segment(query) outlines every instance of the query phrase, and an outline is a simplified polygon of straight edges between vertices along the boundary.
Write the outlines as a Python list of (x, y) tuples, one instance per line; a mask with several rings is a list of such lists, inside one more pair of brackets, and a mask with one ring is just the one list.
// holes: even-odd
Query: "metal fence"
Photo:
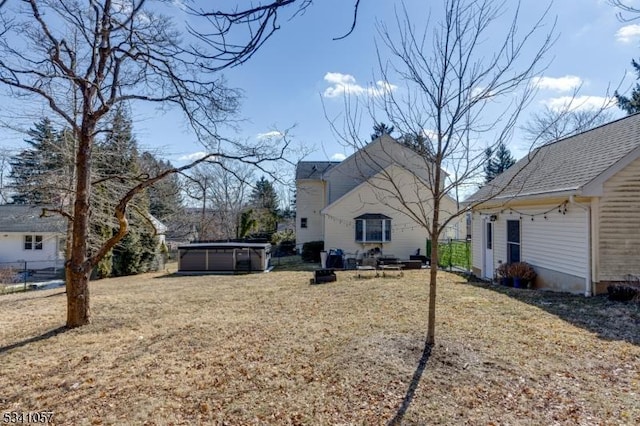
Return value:
[[(469, 273), (471, 271), (472, 263), (472, 258), (471, 239), (466, 239), (462, 240), (456, 239), (447, 239), (447, 240), (438, 241), (439, 267), (452, 271), (455, 270)], [(428, 259), (430, 257), (432, 244), (431, 240), (427, 240), (426, 250)]]
[(0, 262), (0, 285), (5, 287), (20, 284), (26, 289), (30, 283), (44, 282), (64, 278), (64, 260), (43, 260), (41, 261), (24, 261)]

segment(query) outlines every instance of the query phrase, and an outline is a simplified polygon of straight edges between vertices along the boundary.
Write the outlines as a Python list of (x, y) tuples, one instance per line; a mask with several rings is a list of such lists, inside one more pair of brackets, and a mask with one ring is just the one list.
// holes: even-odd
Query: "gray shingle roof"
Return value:
[(42, 207), (26, 205), (0, 205), (0, 232), (20, 232), (24, 233), (41, 232), (65, 232), (65, 221), (61, 216), (51, 213), (52, 217), (39, 217), (42, 212)]
[(322, 161), (302, 161), (297, 164), (296, 173), (296, 180), (303, 179), (320, 179), (324, 173), (325, 173), (335, 166), (341, 163), (340, 162)]
[(476, 202), (492, 198), (497, 200), (567, 191), (575, 191), (582, 188), (640, 145), (640, 114), (634, 114), (582, 133), (544, 145), (523, 158), (510, 168), (468, 198), (465, 202)]

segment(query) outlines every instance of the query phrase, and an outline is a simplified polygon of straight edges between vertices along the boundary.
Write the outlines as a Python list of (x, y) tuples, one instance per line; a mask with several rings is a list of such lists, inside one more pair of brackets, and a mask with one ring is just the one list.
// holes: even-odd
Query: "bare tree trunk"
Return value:
[(432, 240), (430, 261), (431, 263), (430, 271), (429, 288), (428, 309), (427, 332), (426, 345), (435, 345), (435, 332), (436, 310), (436, 296), (437, 284), (438, 262), (438, 242), (433, 240)]
[(76, 156), (76, 195), (73, 213), (74, 220), (73, 225), (73, 238), (69, 260), (66, 265), (67, 287), (67, 326), (72, 328), (90, 323), (89, 294), (89, 282), (91, 271), (87, 250), (89, 235), (89, 219), (91, 187), (91, 132), (85, 125), (79, 138)]
[(436, 299), (437, 291), (438, 261), (439, 263), (438, 241), (440, 233), (440, 204), (441, 164), (441, 159), (436, 156), (435, 163), (434, 190), (432, 188), (433, 198), (433, 210), (431, 220), (431, 230), (429, 233), (432, 239), (431, 248), (430, 271), (428, 310), (427, 333), (426, 344), (432, 346), (435, 344)]

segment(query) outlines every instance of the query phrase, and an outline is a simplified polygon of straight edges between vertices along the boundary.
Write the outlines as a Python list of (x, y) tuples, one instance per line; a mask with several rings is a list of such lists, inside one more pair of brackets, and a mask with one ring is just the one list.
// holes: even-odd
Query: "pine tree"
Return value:
[(492, 181), (497, 176), (506, 170), (514, 164), (516, 160), (512, 157), (510, 152), (502, 142), (496, 148), (495, 152), (490, 148), (485, 149), (485, 164), (484, 168), (485, 176), (485, 183)]
[[(148, 189), (149, 203), (149, 210), (152, 215), (164, 223), (168, 223), (177, 219), (183, 215), (183, 206), (179, 176), (173, 175), (155, 184)], [(170, 162), (157, 159), (151, 152), (143, 152), (139, 159), (140, 163), (141, 171), (151, 176), (154, 176), (165, 170), (173, 168), (173, 166)]]
[(270, 234), (276, 231), (277, 225), (279, 202), (276, 192), (272, 184), (263, 176), (257, 182), (250, 196), (250, 202), (254, 209), (254, 216), (257, 222), (259, 232)]
[[(121, 197), (126, 187), (140, 178), (142, 173), (137, 142), (133, 135), (131, 121), (126, 111), (120, 108), (115, 110), (109, 131), (104, 139), (96, 147), (96, 182), (92, 204), (94, 215), (92, 222), (95, 238), (95, 246), (99, 246), (114, 233), (118, 226), (112, 215), (116, 203)], [(106, 255), (97, 266), (97, 273), (100, 277), (128, 275), (149, 271), (151, 261), (150, 250), (155, 250), (156, 246), (150, 247), (150, 240), (155, 241), (148, 219), (150, 202), (148, 192), (142, 192), (135, 197), (128, 208), (129, 232), (114, 248), (111, 253)]]
[(13, 194), (13, 204), (50, 204), (57, 201), (59, 190), (59, 173), (62, 168), (62, 153), (64, 140), (59, 132), (55, 130), (51, 121), (47, 118), (45, 118), (34, 124), (33, 128), (28, 131), (29, 139), (24, 140), (30, 147), (23, 150), (10, 160), (11, 170), (10, 177)]
[[(640, 112), (640, 84), (636, 83), (635, 87), (632, 89), (631, 96), (627, 97), (618, 93), (618, 91), (615, 91), (614, 95), (617, 101), (617, 106), (628, 114), (632, 114)], [(632, 65), (637, 76), (636, 79), (640, 79), (640, 64), (636, 60), (632, 60)]]
[(374, 133), (371, 134), (371, 139), (372, 141), (381, 136), (386, 134), (387, 135), (391, 135), (394, 131), (394, 126), (390, 126), (385, 123), (381, 122), (374, 124), (373, 129)]
[(432, 150), (429, 139), (423, 134), (419, 133), (406, 133), (399, 138), (399, 142), (404, 145), (408, 147), (417, 153), (422, 157), (426, 157), (431, 154)]
[(273, 212), (277, 212), (279, 201), (276, 192), (271, 182), (269, 182), (263, 175), (257, 182), (251, 194), (250, 199), (251, 204), (258, 208), (266, 209)]

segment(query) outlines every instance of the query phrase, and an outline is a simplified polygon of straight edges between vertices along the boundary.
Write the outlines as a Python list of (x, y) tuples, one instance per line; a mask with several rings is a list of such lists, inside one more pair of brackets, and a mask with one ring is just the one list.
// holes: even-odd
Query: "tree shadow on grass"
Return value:
[(29, 344), (48, 339), (56, 336), (68, 330), (67, 326), (61, 326), (48, 331), (40, 335), (28, 338), (23, 340), (6, 346), (0, 347), (0, 355), (11, 350), (25, 346)]
[(519, 289), (481, 282), (470, 282), (471, 285), (503, 294), (522, 302), (537, 307), (566, 321), (573, 325), (587, 330), (598, 335), (601, 339), (611, 341), (625, 341), (640, 347), (640, 304), (631, 302), (617, 302), (608, 300), (606, 295), (587, 297), (583, 295), (536, 290)]
[(404, 398), (393, 418), (388, 422), (388, 426), (400, 425), (405, 415), (413, 400), (414, 396), (432, 352), (432, 345), (425, 343), (425, 345), (417, 367), (414, 373)]

